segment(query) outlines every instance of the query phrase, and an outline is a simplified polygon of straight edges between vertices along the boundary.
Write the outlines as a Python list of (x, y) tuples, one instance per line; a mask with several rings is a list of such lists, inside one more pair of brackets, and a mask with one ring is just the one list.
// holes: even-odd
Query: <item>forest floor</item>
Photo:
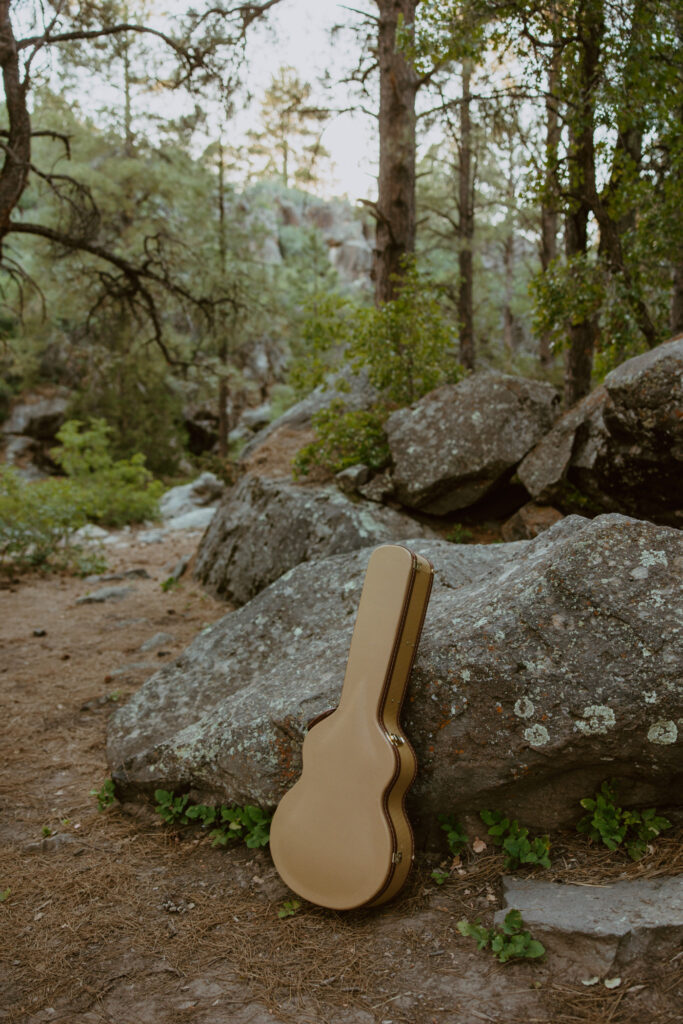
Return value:
[[(226, 607), (203, 593), (188, 574), (167, 593), (160, 588), (172, 562), (193, 551), (198, 539), (177, 533), (157, 545), (134, 542), (108, 552), (110, 571), (145, 569), (150, 577), (129, 579), (132, 591), (118, 603), (76, 604), (76, 599), (98, 586), (73, 577), (35, 576), (0, 588), (0, 684), (4, 709), (0, 777), (0, 1020), (13, 1024), (280, 1024), (477, 1024), (481, 1021), (616, 1024), (677, 1021), (681, 1003), (675, 989), (681, 961), (642, 959), (622, 971), (619, 988), (585, 987), (575, 965), (549, 953), (544, 962), (499, 963), (457, 932), (455, 922), (464, 917), (489, 924), (501, 901), (502, 857), (491, 847), (467, 858), (440, 888), (429, 878), (435, 863), (420, 856), (405, 891), (392, 904), (379, 910), (341, 914), (306, 905), (284, 920), (277, 911), (291, 897), (276, 875), (267, 850), (215, 849), (194, 829), (175, 831), (163, 825), (151, 809), (117, 805), (100, 813), (92, 793), (106, 779), (105, 734), (108, 715), (160, 665), (178, 654), (203, 626), (225, 614)], [(662, 836), (655, 852), (633, 866), (621, 855), (594, 851), (584, 839), (553, 836), (553, 869), (539, 876), (595, 885), (619, 877), (671, 873), (681, 869), (681, 844)], [(172, 635), (159, 651), (141, 652), (140, 646), (160, 631)]]

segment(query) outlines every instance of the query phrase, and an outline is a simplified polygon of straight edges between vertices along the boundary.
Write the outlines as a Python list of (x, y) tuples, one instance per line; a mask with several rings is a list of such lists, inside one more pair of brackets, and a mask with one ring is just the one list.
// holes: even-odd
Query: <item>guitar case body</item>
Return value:
[(428, 560), (400, 545), (384, 545), (372, 553), (363, 586), (339, 706), (313, 720), (304, 741), (302, 775), (280, 802), (271, 825), (270, 850), (279, 875), (294, 892), (315, 904), (339, 910), (382, 904), (394, 896), (406, 880), (413, 858), (413, 833), (404, 808), (404, 797), (416, 774), (416, 756), (400, 725), (401, 707), (420, 636), (433, 579), (433, 569)]

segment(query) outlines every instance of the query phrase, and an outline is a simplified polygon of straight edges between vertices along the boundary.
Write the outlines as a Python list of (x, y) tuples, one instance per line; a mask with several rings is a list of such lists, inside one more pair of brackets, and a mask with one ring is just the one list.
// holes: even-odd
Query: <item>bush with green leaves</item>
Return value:
[(524, 929), (524, 923), (519, 910), (511, 909), (505, 917), (502, 930), (488, 929), (481, 925), (478, 918), (473, 924), (464, 918), (455, 925), (462, 936), (474, 938), (479, 950), (490, 949), (493, 954), (502, 964), (514, 959), (537, 959), (545, 955), (545, 948), (540, 941), (533, 939), (529, 931)]
[(72, 534), (86, 522), (87, 518), (79, 489), (71, 481), (52, 479), (40, 481), (25, 481), (12, 466), (0, 466), (0, 565), (8, 572), (31, 568), (44, 568), (50, 563), (57, 568), (67, 568), (77, 565), (81, 549), (71, 543)]
[(107, 778), (99, 789), (94, 789), (89, 792), (96, 797), (98, 804), (98, 810), (103, 811), (112, 806), (116, 803), (115, 785), (112, 778)]
[(61, 444), (50, 453), (76, 487), (83, 510), (88, 519), (102, 525), (115, 527), (156, 518), (159, 513), (158, 503), (164, 488), (145, 467), (145, 456), (138, 452), (129, 458), (115, 460), (111, 453), (111, 429), (103, 419), (91, 419), (87, 426), (77, 420), (71, 420), (64, 424), (56, 436)]
[(254, 805), (234, 806), (220, 805), (214, 806), (190, 803), (189, 794), (175, 796), (173, 791), (155, 789), (156, 811), (168, 824), (179, 825), (200, 824), (203, 828), (211, 830), (209, 834), (213, 846), (226, 846), (233, 841), (242, 840), (249, 849), (268, 845), (270, 824), (273, 815)]
[(336, 399), (327, 407), (316, 413), (313, 418), (313, 426), (316, 432), (316, 440), (300, 450), (293, 461), (293, 469), (296, 477), (307, 475), (315, 465), (336, 473), (359, 462), (378, 470), (386, 465), (389, 459), (389, 449), (384, 427), (386, 412), (383, 406), (379, 405), (367, 410), (347, 410), (342, 399)]
[(436, 292), (411, 259), (406, 266), (396, 298), (378, 308), (352, 303), (337, 296), (319, 304), (305, 326), (310, 348), (295, 364), (291, 372), (297, 387), (318, 385), (341, 359), (357, 374), (363, 372), (378, 392), (378, 401), (368, 410), (349, 410), (340, 398), (312, 418), (316, 439), (299, 453), (294, 463), (295, 475), (303, 475), (315, 464), (334, 472), (360, 462), (379, 469), (387, 463), (389, 454), (383, 427), (388, 415), (395, 409), (412, 403), (439, 385), (460, 380), (464, 372), (457, 360), (454, 336), (441, 311)]
[(547, 835), (530, 839), (528, 829), (520, 826), (516, 820), (507, 818), (500, 811), (480, 811), (481, 820), (488, 826), (488, 833), (495, 844), (502, 846), (505, 857), (504, 865), (507, 870), (514, 870), (523, 865), (538, 865), (549, 868), (550, 864), (549, 852), (550, 842)]
[(594, 798), (585, 798), (580, 801), (581, 805), (588, 813), (580, 819), (576, 829), (581, 833), (586, 833), (592, 840), (603, 843), (611, 851), (623, 846), (633, 861), (640, 860), (646, 854), (648, 844), (662, 832), (671, 827), (671, 822), (658, 814), (654, 807), (640, 811), (623, 809), (617, 805), (617, 797), (614, 781), (604, 781)]

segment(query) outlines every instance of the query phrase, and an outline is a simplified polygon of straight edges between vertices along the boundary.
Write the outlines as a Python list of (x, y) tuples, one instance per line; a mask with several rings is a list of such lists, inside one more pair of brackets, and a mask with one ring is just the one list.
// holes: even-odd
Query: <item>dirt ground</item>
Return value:
[[(429, 876), (436, 863), (419, 857), (407, 888), (390, 907), (341, 915), (305, 905), (291, 917), (279, 919), (278, 910), (290, 895), (275, 874), (267, 851), (215, 850), (200, 832), (165, 828), (149, 808), (115, 806), (101, 813), (91, 792), (108, 777), (104, 751), (107, 716), (163, 662), (176, 656), (201, 628), (226, 613), (225, 606), (204, 594), (187, 573), (177, 587), (164, 593), (160, 586), (176, 559), (193, 551), (198, 538), (177, 534), (161, 543), (108, 550), (110, 571), (145, 570), (149, 577), (112, 581), (133, 588), (122, 601), (77, 605), (75, 600), (101, 584), (60, 576), (32, 577), (0, 589), (0, 684), (4, 709), (0, 777), (0, 1020), (16, 1024), (182, 1024), (477, 1024), (481, 1021), (619, 1024), (644, 1020), (665, 1023), (680, 1020), (680, 958), (637, 962), (622, 971), (619, 987), (583, 986), (574, 966), (549, 953), (544, 962), (500, 964), (455, 931), (461, 917), (489, 922), (500, 903), (501, 856), (492, 848), (468, 856), (441, 888)], [(567, 836), (553, 837), (553, 869), (540, 876), (594, 884), (626, 875), (671, 873), (682, 869), (681, 843), (669, 834), (639, 866)], [(172, 636), (160, 648), (142, 653), (140, 646), (160, 631)]]

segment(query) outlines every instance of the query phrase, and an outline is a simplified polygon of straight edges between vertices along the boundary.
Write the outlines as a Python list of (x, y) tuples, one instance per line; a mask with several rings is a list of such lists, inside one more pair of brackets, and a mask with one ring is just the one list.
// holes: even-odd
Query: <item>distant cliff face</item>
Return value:
[(331, 267), (338, 273), (340, 285), (358, 289), (371, 288), (370, 277), (373, 250), (372, 231), (363, 213), (345, 199), (326, 200), (298, 190), (288, 189), (274, 182), (252, 186), (242, 194), (241, 201), (248, 217), (252, 217), (260, 236), (257, 242), (266, 261), (275, 264), (282, 263), (317, 237), (323, 252), (326, 248)]

